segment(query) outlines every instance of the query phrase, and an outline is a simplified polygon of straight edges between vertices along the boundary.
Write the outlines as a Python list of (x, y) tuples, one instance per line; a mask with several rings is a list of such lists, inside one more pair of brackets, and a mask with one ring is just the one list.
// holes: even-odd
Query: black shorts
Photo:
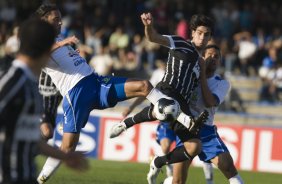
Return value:
[[(177, 100), (180, 105), (181, 110), (186, 114), (190, 116), (192, 116), (190, 111), (189, 106), (183, 98), (184, 97), (181, 97), (179, 93), (175, 91), (172, 87), (167, 84), (161, 82), (155, 87), (158, 89), (163, 93), (168, 96), (176, 100)], [(171, 124), (171, 128), (180, 139), (183, 142), (185, 142), (191, 139), (197, 138), (198, 140), (199, 138), (200, 137), (193, 134), (190, 133), (186, 127), (179, 122), (177, 121), (173, 121), (175, 122), (170, 122)]]

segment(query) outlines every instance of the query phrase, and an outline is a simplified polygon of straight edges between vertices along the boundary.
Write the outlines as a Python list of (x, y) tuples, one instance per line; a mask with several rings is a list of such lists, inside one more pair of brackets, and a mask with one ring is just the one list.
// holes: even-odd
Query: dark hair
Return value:
[(221, 53), (220, 49), (217, 45), (213, 44), (208, 44), (208, 45), (204, 47), (203, 51), (203, 55), (204, 55), (207, 49), (213, 48), (219, 52), (221, 58)]
[(58, 10), (58, 7), (54, 4), (42, 4), (36, 11), (33, 15), (33, 17), (37, 18), (41, 18), (45, 16), (48, 16), (51, 11)]
[(211, 34), (213, 34), (214, 26), (214, 22), (210, 17), (200, 14), (196, 14), (191, 17), (190, 24), (190, 29), (195, 31), (198, 28), (196, 27), (203, 26), (207, 27), (211, 30)]
[(38, 58), (42, 56), (42, 55), (50, 50), (55, 40), (56, 35), (54, 27), (48, 23), (42, 20), (38, 19), (30, 19), (24, 22), (23, 22), (19, 29), (19, 38), (20, 44), (19, 53), (24, 54), (32, 58)]

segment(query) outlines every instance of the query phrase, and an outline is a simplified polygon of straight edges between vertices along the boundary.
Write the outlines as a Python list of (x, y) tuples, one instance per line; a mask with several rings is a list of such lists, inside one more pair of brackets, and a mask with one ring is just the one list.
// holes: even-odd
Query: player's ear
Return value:
[(196, 31), (194, 30), (192, 30), (191, 36), (192, 40)]

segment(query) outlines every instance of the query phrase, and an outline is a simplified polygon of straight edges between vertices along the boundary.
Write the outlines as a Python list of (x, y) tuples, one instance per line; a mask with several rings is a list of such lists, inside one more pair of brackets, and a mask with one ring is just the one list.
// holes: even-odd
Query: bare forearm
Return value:
[(168, 38), (161, 35), (156, 31), (152, 25), (147, 25), (149, 26), (145, 26), (145, 35), (147, 39), (151, 42), (152, 42), (165, 46), (169, 47), (167, 46), (169, 46), (169, 42)]
[(62, 160), (65, 158), (66, 154), (60, 150), (53, 147), (49, 145), (45, 142), (44, 141), (40, 141), (38, 144), (38, 145), (40, 149), (41, 154)]
[(53, 51), (65, 45), (72, 44), (76, 44), (80, 41), (74, 36), (70, 36), (72, 37), (69, 37), (61, 41), (57, 42), (53, 45), (52, 50)]
[(202, 73), (200, 76), (200, 82), (202, 94), (204, 102), (206, 106), (207, 107), (211, 107), (216, 106), (216, 100), (214, 96), (210, 90), (207, 83), (207, 78), (205, 73)]

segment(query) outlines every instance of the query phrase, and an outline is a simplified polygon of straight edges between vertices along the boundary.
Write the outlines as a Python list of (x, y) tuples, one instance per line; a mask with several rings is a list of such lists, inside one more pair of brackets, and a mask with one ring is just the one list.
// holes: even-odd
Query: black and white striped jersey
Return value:
[(191, 95), (192, 91), (197, 87), (200, 70), (198, 62), (199, 57), (199, 53), (191, 42), (186, 40), (181, 37), (172, 35), (173, 36), (164, 35), (169, 38), (170, 42), (170, 49), (166, 69), (165, 74), (160, 83), (162, 85), (168, 86), (172, 89), (184, 100), (188, 103)]
[(39, 128), (40, 122), (40, 117), (42, 113), (42, 99), (38, 91), (38, 84), (37, 80), (26, 66), (17, 60), (15, 60), (10, 68), (1, 75), (0, 82), (0, 183), (34, 183), (36, 177), (35, 158), (37, 151), (37, 144), (41, 137)]
[(44, 70), (42, 70), (39, 80), (39, 91), (40, 93), (43, 97), (43, 107), (44, 111), (41, 118), (41, 122), (46, 122), (51, 123), (52, 126), (55, 127), (55, 123), (57, 112), (57, 108), (60, 103), (62, 99), (62, 97), (59, 91), (56, 87), (51, 78)]

